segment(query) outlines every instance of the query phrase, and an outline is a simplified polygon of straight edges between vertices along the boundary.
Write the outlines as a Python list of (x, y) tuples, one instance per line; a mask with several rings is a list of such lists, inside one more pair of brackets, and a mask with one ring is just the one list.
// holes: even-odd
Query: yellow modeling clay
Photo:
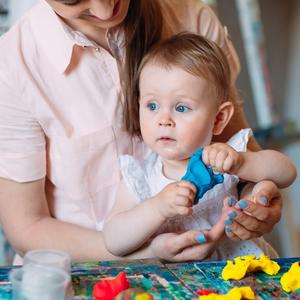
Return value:
[(234, 265), (232, 261), (227, 261), (227, 265), (224, 268), (222, 272), (222, 276), (223, 280), (227, 280), (232, 279), (238, 280), (244, 277), (248, 269), (250, 262), (246, 261), (238, 262), (237, 261)]
[(218, 299), (233, 300), (248, 299), (250, 300), (255, 299), (255, 295), (251, 288), (247, 286), (243, 286), (245, 287), (236, 287), (230, 290), (227, 294), (223, 295), (214, 294), (214, 293), (208, 295), (202, 296), (199, 297), (199, 300), (220, 300)]
[(280, 267), (277, 263), (277, 262), (271, 260), (268, 256), (264, 255), (261, 255), (259, 259), (256, 259), (252, 260), (250, 265), (248, 269), (248, 272), (252, 272), (256, 271), (261, 270), (267, 274), (270, 275), (274, 275), (278, 273), (280, 269)]
[(234, 259), (235, 264), (231, 261), (227, 261), (227, 265), (224, 268), (222, 272), (222, 278), (225, 280), (233, 279), (235, 280), (239, 280), (245, 276), (247, 272), (251, 272), (261, 270), (269, 275), (273, 275), (277, 274), (281, 267), (274, 261), (270, 260), (268, 256), (263, 255), (258, 259), (252, 255), (246, 256), (238, 257)]
[(298, 289), (300, 288), (300, 262), (296, 262), (294, 263), (293, 263), (289, 270), (281, 277), (280, 282), (284, 291), (289, 292), (293, 292)]
[(153, 298), (151, 294), (147, 293), (141, 293), (143, 294), (138, 294), (135, 298), (135, 300), (153, 300)]

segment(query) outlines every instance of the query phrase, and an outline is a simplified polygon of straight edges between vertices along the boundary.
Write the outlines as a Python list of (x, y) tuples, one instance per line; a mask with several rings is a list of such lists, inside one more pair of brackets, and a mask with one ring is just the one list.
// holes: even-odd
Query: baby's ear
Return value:
[(221, 134), (233, 115), (234, 111), (234, 107), (232, 102), (228, 101), (226, 101), (220, 105), (218, 111), (216, 115), (215, 122), (213, 130), (213, 134), (215, 135), (219, 135)]

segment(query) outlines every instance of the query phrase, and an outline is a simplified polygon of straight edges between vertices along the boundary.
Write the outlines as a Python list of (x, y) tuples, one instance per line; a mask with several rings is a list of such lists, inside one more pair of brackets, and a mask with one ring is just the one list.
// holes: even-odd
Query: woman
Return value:
[[(0, 217), (8, 239), (20, 255), (33, 248), (56, 248), (68, 252), (74, 261), (100, 260), (113, 258), (104, 248), (101, 231), (104, 219), (113, 205), (120, 176), (118, 161), (118, 154), (132, 154), (140, 157), (145, 150), (142, 144), (129, 138), (123, 130), (122, 112), (125, 98), (141, 58), (154, 42), (183, 30), (194, 31), (216, 41), (225, 52), (230, 62), (234, 79), (238, 75), (239, 65), (235, 52), (222, 27), (213, 13), (198, 0), (181, 1), (118, 0), (42, 0), (0, 40), (0, 178)], [(261, 182), (253, 187), (247, 186), (252, 194), (268, 208), (247, 200), (243, 211), (237, 217), (228, 234), (231, 239), (249, 239), (270, 231), (280, 217), (282, 201), (278, 189), (270, 182)], [(153, 240), (154, 247), (164, 247), (170, 254), (170, 260), (184, 260), (187, 255), (197, 255), (196, 232), (190, 231), (179, 235), (157, 238)], [(242, 111), (237, 108), (237, 113), (221, 138), (225, 140), (235, 132), (246, 125)], [(131, 256), (142, 257), (147, 248)], [(252, 150), (258, 149), (253, 139)]]

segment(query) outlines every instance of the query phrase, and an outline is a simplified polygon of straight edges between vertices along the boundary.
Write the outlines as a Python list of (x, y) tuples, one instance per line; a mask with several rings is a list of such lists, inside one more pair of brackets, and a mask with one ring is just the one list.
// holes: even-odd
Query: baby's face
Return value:
[(145, 143), (162, 157), (169, 160), (183, 160), (189, 158), (198, 148), (209, 144), (212, 137), (212, 132), (218, 107), (216, 97), (216, 93), (211, 83), (204, 79), (193, 75), (177, 67), (173, 67), (166, 69), (156, 64), (148, 63), (141, 72), (140, 81), (140, 118), (141, 132)]

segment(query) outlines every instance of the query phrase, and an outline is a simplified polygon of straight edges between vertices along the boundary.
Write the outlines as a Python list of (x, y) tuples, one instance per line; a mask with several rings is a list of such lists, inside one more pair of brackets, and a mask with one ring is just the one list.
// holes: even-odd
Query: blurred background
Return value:
[[(250, 126), (254, 129), (255, 135), (262, 147), (275, 149), (284, 152), (296, 165), (299, 175), (300, 171), (300, 66), (300, 0), (207, 0), (203, 2), (211, 6), (222, 22), (232, 40), (240, 59), (242, 69), (237, 81), (237, 86), (244, 102), (244, 107)], [(272, 233), (266, 237), (277, 250), (282, 257), (300, 256), (300, 210), (300, 203), (297, 198), (300, 193), (300, 174), (294, 184), (289, 188), (282, 191), (284, 198), (284, 208), (282, 218), (280, 222)], [(7, 31), (14, 22), (36, 2), (36, 0), (0, 0), (0, 35)], [(2, 232), (0, 236), (0, 265), (10, 264), (13, 256), (13, 251), (7, 242)]]

